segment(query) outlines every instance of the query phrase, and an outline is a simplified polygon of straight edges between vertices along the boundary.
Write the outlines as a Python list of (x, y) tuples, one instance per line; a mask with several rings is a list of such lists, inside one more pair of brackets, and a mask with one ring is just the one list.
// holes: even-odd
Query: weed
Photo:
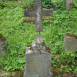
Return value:
[(67, 72), (68, 73), (70, 74), (74, 72), (72, 71), (75, 71), (76, 64), (75, 61), (75, 56), (72, 51), (69, 51), (64, 54), (62, 53), (59, 57), (53, 58), (52, 65), (53, 63), (53, 67), (57, 65), (58, 68), (60, 68), (59, 71), (63, 73)]
[(1, 0), (0, 3), (0, 9), (4, 8), (4, 4)]

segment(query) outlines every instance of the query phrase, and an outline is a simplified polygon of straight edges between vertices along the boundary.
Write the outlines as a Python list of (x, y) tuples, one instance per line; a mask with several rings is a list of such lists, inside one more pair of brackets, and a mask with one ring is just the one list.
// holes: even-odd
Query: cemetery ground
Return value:
[[(35, 26), (34, 22), (29, 22), (23, 23), (24, 14), (23, 13), (23, 6), (24, 6), (21, 2), (21, 6), (19, 3), (15, 2), (5, 2), (5, 5), (6, 7), (0, 9), (0, 33), (2, 33), (7, 39), (8, 44), (7, 48), (7, 52), (4, 54), (0, 60), (0, 74), (7, 72), (6, 73), (10, 71), (12, 72), (13, 71), (22, 71), (23, 73), (25, 62), (25, 54), (26, 46), (31, 45), (32, 41), (35, 41), (35, 37), (38, 32), (35, 32)], [(46, 45), (49, 46), (50, 46), (52, 55), (51, 66), (52, 71), (54, 75), (54, 77), (77, 77), (77, 54), (73, 54), (72, 51), (68, 51), (67, 53), (63, 54), (63, 42), (64, 34), (67, 33), (73, 33), (77, 34), (77, 8), (75, 8), (73, 7), (71, 11), (67, 11), (67, 10), (61, 8), (53, 11), (53, 13), (52, 20), (44, 20), (43, 23), (43, 31), (40, 33), (43, 37), (43, 41), (45, 41)], [(17, 77), (16, 73), (15, 76), (13, 77)], [(15, 72), (17, 73), (17, 74), (19, 73)]]

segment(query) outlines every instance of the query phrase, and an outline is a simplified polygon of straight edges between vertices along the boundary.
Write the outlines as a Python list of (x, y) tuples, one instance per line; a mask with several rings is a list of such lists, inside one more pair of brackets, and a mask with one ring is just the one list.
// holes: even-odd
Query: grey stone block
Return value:
[(65, 35), (64, 33), (64, 39), (63, 43), (64, 49), (64, 53), (70, 50), (73, 51), (74, 55), (76, 53), (77, 47), (77, 36), (74, 34), (70, 33), (66, 33)]
[(42, 10), (42, 16), (52, 16), (53, 14), (53, 9), (52, 8), (48, 9), (44, 8)]
[(38, 32), (39, 30), (39, 32), (43, 30), (42, 21), (42, 16), (52, 16), (53, 14), (53, 9), (47, 9), (43, 8), (42, 10), (42, 0), (34, 0), (34, 7), (29, 9), (30, 8), (26, 9), (28, 8), (24, 9), (24, 16), (32, 16), (30, 17), (34, 16), (35, 18), (35, 31)]
[(31, 17), (35, 16), (35, 13), (34, 8), (28, 9), (30, 8), (25, 8), (24, 11), (24, 16), (25, 16), (29, 17), (27, 16)]
[[(35, 9), (33, 8), (25, 8), (24, 11), (24, 16), (29, 17), (34, 17), (35, 15)], [(42, 16), (52, 16), (53, 14), (53, 9), (51, 7), (50, 9), (42, 8)]]
[(24, 71), (24, 77), (52, 77), (51, 68), (51, 54), (49, 53), (44, 53), (44, 52), (40, 54), (39, 52), (37, 52), (33, 53), (32, 54), (30, 53), (26, 54), (26, 63)]

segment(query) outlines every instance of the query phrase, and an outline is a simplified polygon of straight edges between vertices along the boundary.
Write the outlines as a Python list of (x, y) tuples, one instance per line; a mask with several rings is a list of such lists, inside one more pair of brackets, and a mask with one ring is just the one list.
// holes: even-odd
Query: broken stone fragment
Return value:
[(43, 41), (43, 36), (42, 36), (38, 34), (37, 36), (36, 34), (36, 42), (37, 44), (41, 44)]
[(36, 52), (34, 53), (26, 54), (26, 64), (24, 70), (24, 77), (52, 77), (51, 66), (51, 53), (46, 53), (44, 52), (40, 54), (41, 53)]
[(46, 53), (51, 53), (51, 51), (50, 47), (45, 45), (45, 42), (43, 42), (43, 37), (42, 36), (38, 34), (37, 36), (36, 34), (36, 41), (31, 43), (33, 44), (31, 46), (27, 46), (26, 49), (26, 54), (38, 52), (39, 53), (40, 52), (41, 53), (45, 52)]
[(36, 42), (32, 42), (32, 45), (30, 46), (35, 47), (36, 46)]

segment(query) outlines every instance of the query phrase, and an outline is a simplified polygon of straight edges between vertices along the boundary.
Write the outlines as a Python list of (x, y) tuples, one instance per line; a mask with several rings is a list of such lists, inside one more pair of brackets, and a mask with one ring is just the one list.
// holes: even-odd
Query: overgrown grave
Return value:
[(42, 9), (42, 0), (34, 0), (34, 7), (31, 9), (24, 9), (24, 16), (34, 16), (35, 18), (35, 31), (38, 32), (39, 32), (39, 34), (36, 35), (36, 41), (32, 42), (32, 45), (26, 47), (26, 54), (25, 52), (26, 60), (26, 64), (24, 70), (24, 77), (52, 77), (51, 68), (51, 51), (50, 47), (45, 45), (45, 42), (43, 42), (43, 38), (41, 34), (40, 36), (40, 32), (41, 31), (43, 30), (42, 23), (42, 16), (51, 16), (53, 13), (53, 9)]

